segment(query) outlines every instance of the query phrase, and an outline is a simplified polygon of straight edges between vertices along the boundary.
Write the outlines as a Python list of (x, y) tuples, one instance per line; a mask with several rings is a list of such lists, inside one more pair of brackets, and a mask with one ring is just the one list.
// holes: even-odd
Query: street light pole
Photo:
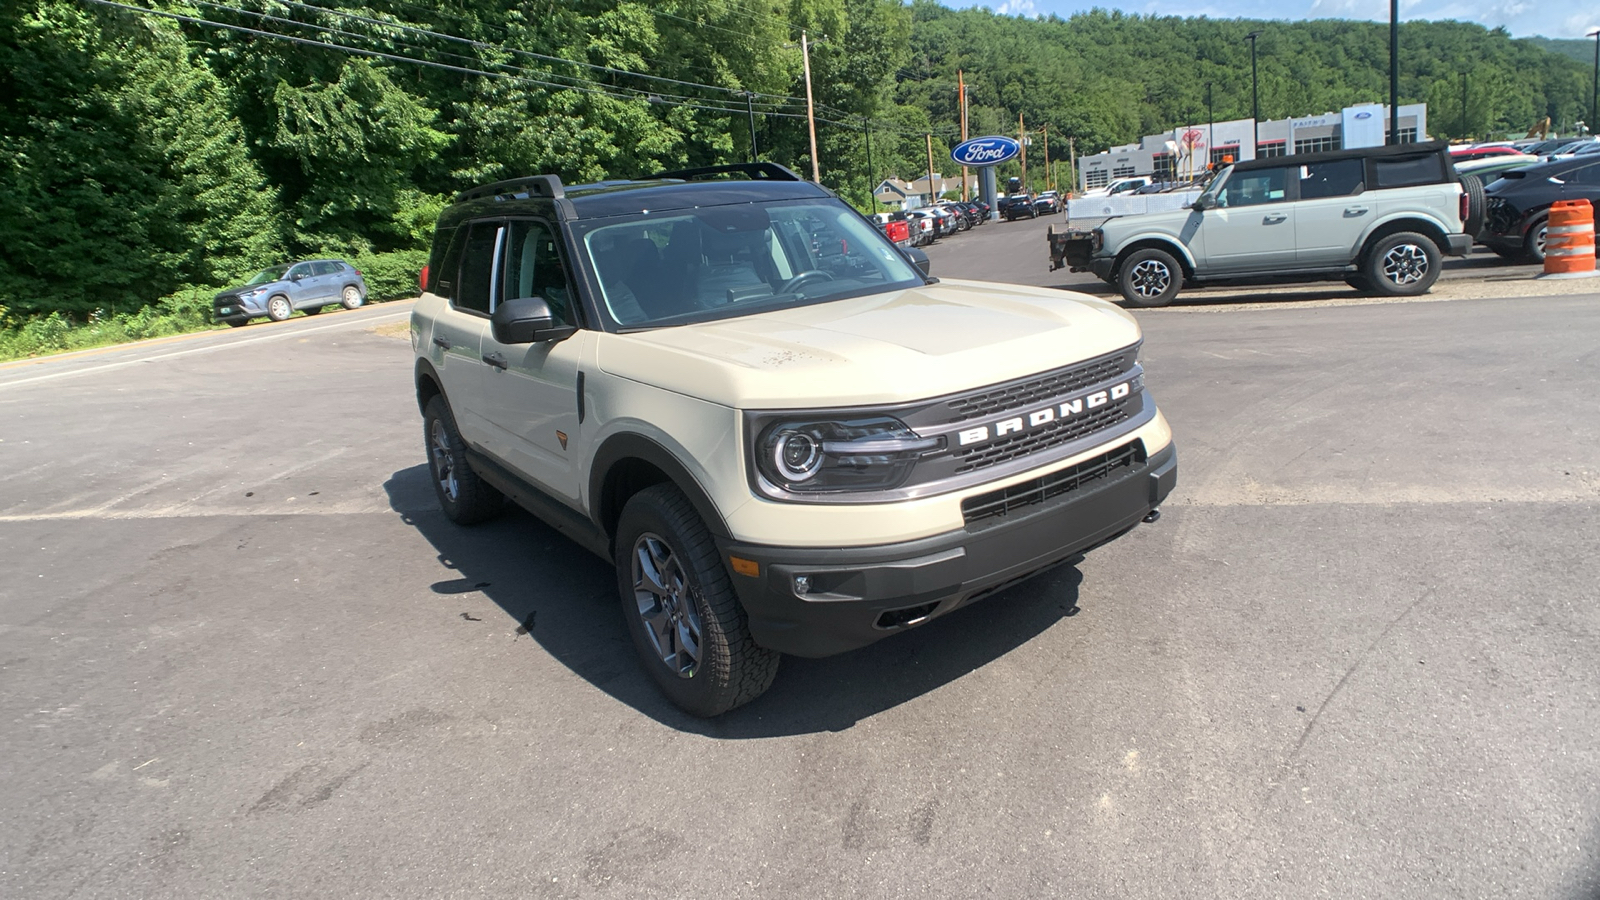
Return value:
[(868, 177), (869, 199), (873, 212), (877, 212), (877, 203), (875, 191), (876, 185), (871, 182), (874, 176), (874, 168), (872, 162), (869, 122), (866, 116), (862, 116), (862, 125), (865, 142), (868, 169), (867, 173)]
[(1586, 36), (1595, 38), (1596, 42), (1592, 97), (1591, 101), (1590, 126), (1591, 134), (1600, 124), (1600, 27), (1588, 33)]
[(1398, 121), (1398, 4), (1399, 0), (1390, 0), (1391, 21), (1390, 26), (1390, 56), (1389, 139), (1386, 143), (1396, 145), (1400, 143)]
[(1208, 154), (1214, 154), (1215, 149), (1214, 136), (1214, 121), (1212, 83), (1209, 81), (1205, 83), (1208, 124)]
[(1260, 31), (1253, 31), (1246, 35), (1251, 44), (1252, 82), (1252, 157), (1259, 157), (1259, 119), (1260, 115), (1259, 104), (1257, 54), (1257, 38), (1263, 33)]

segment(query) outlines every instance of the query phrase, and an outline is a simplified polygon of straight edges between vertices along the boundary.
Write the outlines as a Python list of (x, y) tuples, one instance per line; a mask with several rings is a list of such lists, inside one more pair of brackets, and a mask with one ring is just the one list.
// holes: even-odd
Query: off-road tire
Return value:
[(352, 285), (344, 288), (341, 295), (340, 305), (347, 310), (351, 310), (361, 307), (364, 302), (364, 298), (359, 289)]
[(1441, 256), (1439, 249), (1429, 237), (1415, 232), (1399, 232), (1381, 238), (1372, 244), (1363, 258), (1361, 275), (1370, 283), (1375, 293), (1388, 296), (1413, 296), (1426, 293), (1440, 276)]
[(1156, 248), (1145, 248), (1132, 252), (1121, 264), (1116, 275), (1116, 284), (1124, 299), (1133, 306), (1147, 308), (1166, 306), (1176, 298), (1184, 279), (1182, 267), (1171, 254)]
[[(672, 703), (694, 716), (714, 717), (756, 699), (770, 687), (778, 670), (779, 654), (756, 644), (749, 631), (747, 616), (736, 595), (711, 535), (687, 498), (674, 484), (660, 483), (636, 493), (628, 500), (621, 514), (614, 544), (619, 593), (624, 619), (643, 666)], [(683, 579), (682, 600), (691, 602), (700, 627), (699, 658), (688, 675), (668, 665), (649, 634), (635, 580), (635, 558), (644, 540), (652, 537), (668, 548)]]
[(1477, 175), (1461, 175), (1461, 184), (1468, 197), (1468, 216), (1462, 227), (1465, 233), (1475, 238), (1485, 227), (1486, 198), (1482, 181)]
[(293, 305), (285, 295), (275, 295), (268, 300), (266, 307), (266, 314), (269, 319), (275, 322), (281, 322), (291, 317), (294, 311)]
[[(470, 469), (464, 444), (461, 439), (449, 407), (442, 396), (433, 396), (424, 407), (424, 433), (425, 451), (430, 479), (441, 508), (449, 520), (458, 525), (473, 525), (489, 520), (502, 512), (506, 505), (505, 496)], [(453, 484), (453, 491), (445, 486), (447, 481)], [(450, 467), (448, 471), (443, 471), (445, 463)]]

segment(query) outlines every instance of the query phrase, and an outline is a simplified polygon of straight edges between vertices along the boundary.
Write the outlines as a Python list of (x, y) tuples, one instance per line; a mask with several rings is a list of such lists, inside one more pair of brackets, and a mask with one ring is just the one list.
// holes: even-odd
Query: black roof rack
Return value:
[(521, 194), (531, 197), (541, 197), (559, 201), (565, 198), (565, 190), (560, 178), (555, 175), (537, 175), (505, 180), (473, 188), (459, 194), (456, 198), (456, 202), (493, 197), (514, 197)]
[(659, 172), (648, 177), (652, 180), (668, 179), (697, 180), (719, 175), (734, 173), (744, 174), (753, 180), (786, 181), (803, 181), (799, 175), (783, 166), (772, 162), (754, 162)]

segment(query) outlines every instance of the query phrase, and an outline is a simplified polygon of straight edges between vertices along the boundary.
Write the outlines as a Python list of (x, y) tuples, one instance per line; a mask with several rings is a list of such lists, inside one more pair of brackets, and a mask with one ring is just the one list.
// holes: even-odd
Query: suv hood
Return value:
[(1131, 315), (1110, 303), (1083, 294), (1004, 284), (947, 280), (938, 284), (712, 322), (635, 333), (602, 335), (597, 347), (599, 368), (614, 375), (739, 409), (814, 408), (918, 401), (1024, 377), (1128, 346), (1139, 339), (1141, 330)]

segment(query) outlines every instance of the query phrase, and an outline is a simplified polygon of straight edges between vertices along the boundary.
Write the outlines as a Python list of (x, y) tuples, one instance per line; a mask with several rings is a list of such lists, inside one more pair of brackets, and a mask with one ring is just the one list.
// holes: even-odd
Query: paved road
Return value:
[[(1600, 894), (1600, 556), (1600, 294), (1564, 298), (1143, 313), (1150, 384), (1176, 427), (1182, 459), (1180, 486), (1162, 520), (1051, 574), (876, 647), (832, 660), (785, 660), (777, 686), (757, 703), (711, 723), (681, 717), (658, 697), (634, 662), (606, 568), (524, 514), (468, 531), (447, 524), (428, 493), (406, 341), (370, 329), (405, 311), (401, 305), (0, 370), (0, 896), (1060, 897), (1584, 898)], [(989, 227), (943, 247), (1005, 262), (1006, 228)]]

